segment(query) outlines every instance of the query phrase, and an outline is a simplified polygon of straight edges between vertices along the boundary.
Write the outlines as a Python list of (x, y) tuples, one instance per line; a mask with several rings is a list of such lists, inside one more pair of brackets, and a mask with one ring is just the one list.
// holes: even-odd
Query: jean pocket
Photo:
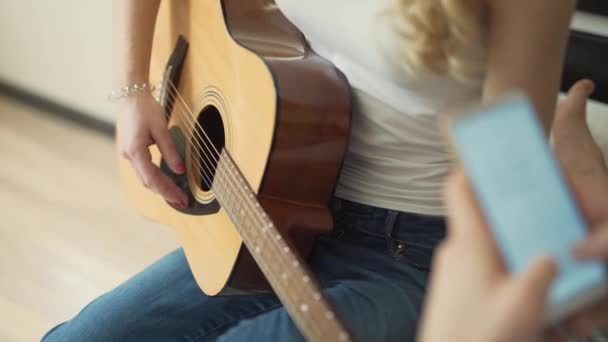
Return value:
[(414, 241), (410, 240), (400, 240), (392, 238), (388, 238), (388, 251), (390, 255), (398, 261), (420, 270), (429, 271), (432, 263), (434, 251), (439, 242), (438, 240), (430, 240), (426, 241), (422, 240), (418, 240)]

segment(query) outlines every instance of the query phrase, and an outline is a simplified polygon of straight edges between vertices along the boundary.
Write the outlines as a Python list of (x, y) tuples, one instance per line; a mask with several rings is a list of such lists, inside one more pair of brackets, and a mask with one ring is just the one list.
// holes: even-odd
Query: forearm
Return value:
[(149, 76), (150, 59), (154, 29), (156, 18), (160, 4), (160, 0), (113, 0), (113, 81), (114, 89), (135, 83), (139, 83), (148, 82)]
[(574, 11), (575, 0), (537, 0), (533, 1), (523, 0), (489, 0), (489, 37), (488, 70), (484, 88), (484, 101), (490, 101), (515, 88), (523, 90), (533, 103), (547, 133), (551, 126), (557, 100), (571, 17)]

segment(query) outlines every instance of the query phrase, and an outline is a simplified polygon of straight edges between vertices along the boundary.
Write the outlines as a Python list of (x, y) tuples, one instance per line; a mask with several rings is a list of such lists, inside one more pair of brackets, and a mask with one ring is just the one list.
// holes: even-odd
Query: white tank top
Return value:
[(480, 101), (482, 80), (465, 84), (447, 78), (425, 74), (412, 79), (404, 74), (399, 57), (404, 45), (384, 11), (390, 6), (392, 0), (275, 0), (281, 10), (303, 33), (314, 51), (331, 62), (344, 73), (353, 89), (353, 119), (348, 150), (336, 190), (336, 196), (366, 204), (395, 210), (432, 215), (443, 215), (442, 196), (443, 181), (449, 170), (452, 159), (438, 125), (438, 116), (448, 109)]

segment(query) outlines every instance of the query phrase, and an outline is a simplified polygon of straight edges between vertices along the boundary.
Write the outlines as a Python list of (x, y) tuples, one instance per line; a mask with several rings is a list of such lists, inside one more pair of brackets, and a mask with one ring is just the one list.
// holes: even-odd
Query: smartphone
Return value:
[(524, 270), (536, 256), (549, 254), (553, 256), (559, 265), (559, 274), (549, 293), (548, 323), (557, 323), (573, 313), (598, 300), (607, 293), (606, 270), (602, 262), (583, 262), (575, 260), (570, 251), (575, 242), (584, 238), (587, 230), (586, 223), (557, 161), (553, 154), (541, 124), (532, 105), (523, 94), (513, 94), (498, 102), (450, 119), (447, 126), (454, 147), (464, 170), (468, 177), (484, 215), (492, 230), (499, 249), (509, 270), (516, 274)]

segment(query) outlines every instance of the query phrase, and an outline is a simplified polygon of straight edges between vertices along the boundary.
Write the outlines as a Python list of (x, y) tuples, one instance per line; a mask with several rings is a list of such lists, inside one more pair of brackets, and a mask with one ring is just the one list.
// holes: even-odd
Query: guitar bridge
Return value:
[(178, 38), (176, 45), (169, 59), (161, 81), (157, 89), (156, 99), (162, 106), (166, 114), (166, 118), (169, 119), (171, 115), (175, 100), (177, 89), (181, 76), (189, 44), (184, 37), (180, 35)]

